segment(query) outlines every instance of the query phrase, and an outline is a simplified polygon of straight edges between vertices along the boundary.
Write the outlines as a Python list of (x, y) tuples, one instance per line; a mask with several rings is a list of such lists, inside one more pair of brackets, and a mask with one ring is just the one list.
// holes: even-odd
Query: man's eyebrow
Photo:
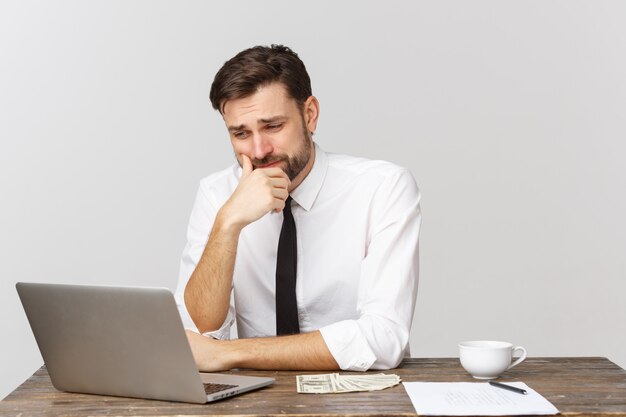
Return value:
[[(276, 115), (278, 116), (274, 116), (267, 118), (262, 118), (257, 120), (257, 124), (265, 124), (277, 122), (287, 119), (287, 117), (282, 115)], [(231, 132), (235, 131), (244, 130), (246, 127), (245, 123), (240, 125), (234, 126), (229, 126), (227, 130)]]
[(244, 124), (240, 124), (242, 125), (234, 126), (230, 126), (228, 127), (228, 131), (231, 132), (242, 130), (246, 127)]
[(258, 123), (266, 123), (264, 124), (271, 123), (281, 121), (286, 119), (286, 116), (279, 115), (268, 118), (263, 118), (258, 120)]

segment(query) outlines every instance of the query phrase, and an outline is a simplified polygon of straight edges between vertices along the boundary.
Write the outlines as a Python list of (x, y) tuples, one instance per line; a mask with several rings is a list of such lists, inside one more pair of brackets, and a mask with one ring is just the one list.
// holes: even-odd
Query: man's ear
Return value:
[(314, 133), (316, 129), (320, 110), (319, 102), (315, 96), (310, 96), (305, 102), (303, 106), (303, 112), (305, 124), (307, 131), (311, 133)]

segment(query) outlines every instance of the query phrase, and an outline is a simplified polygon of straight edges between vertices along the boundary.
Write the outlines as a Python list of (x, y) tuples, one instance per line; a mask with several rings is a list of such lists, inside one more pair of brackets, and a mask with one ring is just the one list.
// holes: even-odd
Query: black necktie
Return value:
[(290, 195), (285, 203), (285, 207), (282, 213), (284, 217), (278, 245), (276, 275), (276, 331), (277, 335), (282, 335), (295, 334), (299, 333), (299, 326), (296, 293), (297, 251), (296, 229), (294, 219), (291, 210), (291, 203), (292, 199)]

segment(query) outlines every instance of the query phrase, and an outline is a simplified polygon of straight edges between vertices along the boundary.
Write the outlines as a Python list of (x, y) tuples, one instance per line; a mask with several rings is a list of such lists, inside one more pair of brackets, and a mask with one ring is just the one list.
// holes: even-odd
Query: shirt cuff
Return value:
[(231, 328), (234, 321), (234, 312), (231, 306), (228, 311), (224, 322), (220, 328), (216, 330), (208, 332), (202, 333), (203, 336), (212, 337), (210, 338), (221, 340), (230, 340)]
[(356, 321), (350, 320), (345, 320), (324, 327), (319, 330), (328, 348), (339, 366), (342, 370), (357, 371), (365, 371), (369, 369), (375, 361), (376, 357), (359, 327)]

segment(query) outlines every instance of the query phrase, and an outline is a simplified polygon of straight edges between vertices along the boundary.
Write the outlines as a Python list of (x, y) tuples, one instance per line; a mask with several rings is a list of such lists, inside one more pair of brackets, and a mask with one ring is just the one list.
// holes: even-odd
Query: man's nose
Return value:
[(252, 152), (254, 159), (260, 160), (264, 158), (273, 151), (273, 147), (269, 139), (263, 135), (257, 132), (253, 134), (252, 146), (253, 146)]

